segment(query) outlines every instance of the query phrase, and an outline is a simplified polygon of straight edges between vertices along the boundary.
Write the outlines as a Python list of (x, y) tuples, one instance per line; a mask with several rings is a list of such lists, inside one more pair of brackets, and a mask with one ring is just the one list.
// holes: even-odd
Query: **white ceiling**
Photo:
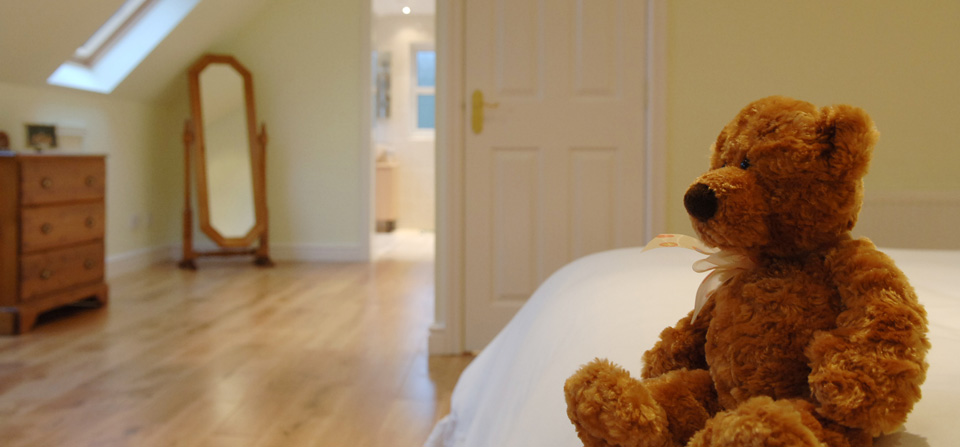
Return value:
[(426, 15), (434, 15), (436, 0), (372, 0), (372, 10), (374, 14), (379, 16), (390, 15), (398, 15), (402, 14), (401, 10), (405, 6), (411, 7), (411, 14)]

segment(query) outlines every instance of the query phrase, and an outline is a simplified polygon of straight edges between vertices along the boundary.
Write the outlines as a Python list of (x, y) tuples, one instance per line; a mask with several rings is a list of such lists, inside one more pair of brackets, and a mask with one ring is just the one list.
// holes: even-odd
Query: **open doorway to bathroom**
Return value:
[(373, 239), (373, 257), (400, 256), (434, 257), (434, 234), (436, 217), (435, 183), (435, 90), (436, 83), (435, 30), (435, 0), (372, 0), (371, 34), (373, 98), (371, 133), (374, 167), (374, 216), (377, 231)]

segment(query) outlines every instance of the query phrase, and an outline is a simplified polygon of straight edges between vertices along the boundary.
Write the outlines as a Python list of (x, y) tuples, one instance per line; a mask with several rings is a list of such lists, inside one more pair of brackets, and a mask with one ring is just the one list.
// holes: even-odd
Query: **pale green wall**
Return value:
[(960, 112), (960, 2), (943, 0), (918, 2), (849, 0), (800, 2), (745, 0), (730, 2), (680, 0), (668, 2), (668, 118), (668, 231), (691, 232), (681, 197), (691, 182), (707, 168), (707, 150), (722, 127), (748, 102), (768, 95), (783, 94), (823, 105), (846, 102), (862, 107), (873, 116), (881, 135), (866, 183), (867, 191), (920, 190), (960, 191), (960, 134), (957, 123)]
[(61, 127), (80, 129), (84, 131), (84, 153), (107, 154), (106, 248), (108, 256), (168, 245), (171, 241), (171, 229), (179, 217), (175, 210), (179, 210), (166, 191), (172, 178), (176, 178), (180, 169), (159, 150), (157, 128), (154, 124), (158, 117), (158, 109), (150, 104), (121, 100), (107, 96), (53, 87), (33, 87), (0, 82), (0, 130), (5, 130), (10, 136), (12, 148), (22, 150), (24, 146), (24, 123), (51, 123)]
[[(787, 94), (822, 105), (846, 102), (864, 107), (875, 119), (882, 135), (867, 182), (867, 190), (960, 190), (960, 133), (954, 131), (960, 110), (960, 2), (843, 1), (785, 2), (748, 1), (722, 2), (680, 0), (668, 2), (668, 112), (668, 231), (691, 231), (682, 204), (683, 191), (707, 166), (707, 149), (723, 125), (746, 103), (769, 94)], [(354, 0), (276, 0), (238, 34), (210, 49), (234, 54), (253, 71), (260, 119), (269, 125), (268, 185), (272, 242), (277, 244), (353, 247), (362, 246), (369, 222), (361, 222), (363, 179), (360, 173), (363, 122), (359, 94), (366, 86), (362, 78), (365, 6)], [(109, 153), (108, 252), (113, 255), (179, 242), (182, 183), (182, 125), (188, 113), (185, 76), (173, 82), (159, 104), (148, 104), (57, 88), (36, 88), (0, 83), (0, 125), (19, 143), (24, 122), (52, 122), (86, 129), (88, 151)], [(136, 229), (130, 223), (135, 215), (142, 219)]]

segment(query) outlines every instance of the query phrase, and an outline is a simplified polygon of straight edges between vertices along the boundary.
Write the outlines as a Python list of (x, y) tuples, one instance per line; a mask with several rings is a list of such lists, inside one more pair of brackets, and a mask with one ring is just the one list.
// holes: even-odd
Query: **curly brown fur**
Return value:
[(568, 406), (567, 412), (585, 446), (589, 447), (613, 445), (645, 447), (663, 447), (672, 445), (665, 412), (641, 383), (630, 377), (629, 373), (605, 360), (598, 359), (585, 366), (567, 380), (564, 389)]
[(867, 240), (848, 240), (839, 245), (826, 258), (846, 310), (838, 316), (836, 328), (831, 331), (819, 333), (806, 349), (812, 370), (809, 380), (814, 397), (821, 403), (820, 413), (847, 426), (863, 429), (875, 436), (895, 429), (904, 422), (913, 405), (920, 397), (920, 386), (924, 381), (927, 367), (924, 358), (930, 345), (926, 338), (926, 314), (906, 278), (889, 257), (880, 252)]
[(695, 181), (684, 200), (696, 232), (706, 243), (748, 257), (754, 266), (720, 285), (693, 324), (689, 315), (663, 331), (657, 344), (645, 354), (641, 382), (603, 360), (587, 365), (567, 382), (568, 413), (586, 445), (628, 445), (871, 446), (873, 436), (898, 428), (919, 398), (927, 367), (924, 359), (928, 348), (925, 312), (902, 272), (867, 240), (850, 238), (862, 200), (862, 182), (878, 135), (869, 116), (859, 108), (843, 105), (821, 108), (785, 97), (768, 97), (748, 105), (723, 129), (712, 148), (710, 170)]
[(678, 322), (674, 327), (668, 327), (661, 332), (660, 339), (651, 349), (644, 353), (643, 358), (644, 366), (640, 376), (645, 379), (656, 377), (671, 371), (683, 368), (688, 369), (707, 369), (704, 347), (706, 340), (707, 331), (713, 310), (712, 300), (705, 305), (695, 323), (691, 323), (692, 311)]
[(699, 431), (688, 444), (688, 447), (715, 446), (743, 447), (747, 446), (792, 447), (798, 446), (821, 447), (850, 447), (845, 438), (823, 427), (812, 414), (813, 407), (808, 402), (795, 400), (774, 400), (766, 396), (758, 396), (748, 400), (735, 409), (722, 412), (708, 422), (703, 430)]

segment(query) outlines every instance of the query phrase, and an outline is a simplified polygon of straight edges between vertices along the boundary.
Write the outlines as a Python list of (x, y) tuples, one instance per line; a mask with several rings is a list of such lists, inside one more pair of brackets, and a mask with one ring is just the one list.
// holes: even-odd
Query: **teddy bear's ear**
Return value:
[(837, 105), (822, 108), (820, 122), (820, 133), (826, 140), (827, 146), (820, 155), (820, 159), (825, 163), (828, 170), (834, 177), (859, 178), (865, 176), (871, 153), (879, 135), (872, 120), (866, 112), (859, 108), (848, 105)]

